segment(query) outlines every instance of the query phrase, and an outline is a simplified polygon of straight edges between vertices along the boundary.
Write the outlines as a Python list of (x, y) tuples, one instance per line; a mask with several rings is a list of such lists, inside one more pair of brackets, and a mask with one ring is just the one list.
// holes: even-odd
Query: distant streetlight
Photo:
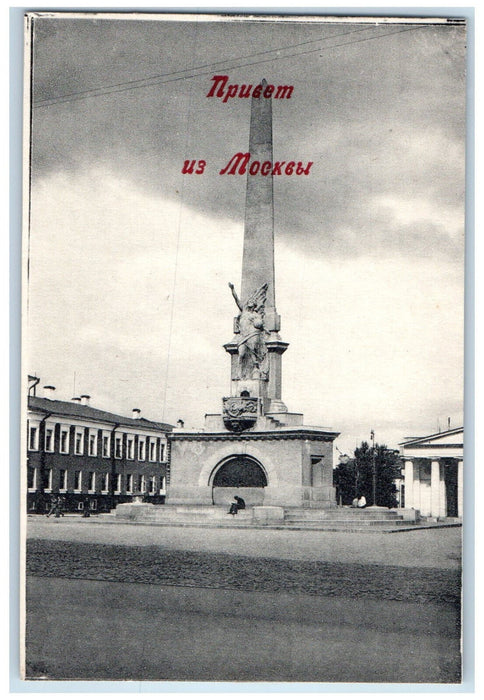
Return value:
[(376, 472), (375, 449), (375, 434), (373, 428), (370, 435), (372, 442), (372, 466), (373, 488), (373, 506), (376, 506)]

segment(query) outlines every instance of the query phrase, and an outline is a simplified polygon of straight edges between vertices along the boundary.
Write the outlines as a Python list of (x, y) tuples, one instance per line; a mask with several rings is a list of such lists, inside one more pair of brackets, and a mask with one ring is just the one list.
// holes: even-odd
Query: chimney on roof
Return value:
[(177, 427), (180, 429), (184, 428), (184, 421), (182, 419), (178, 419), (177, 422)]
[(74, 397), (70, 400), (73, 402), (77, 404), (80, 404), (81, 402), (81, 398), (79, 397)]
[(141, 417), (141, 410), (138, 408), (133, 408), (132, 411), (132, 418), (135, 419), (140, 419)]
[(80, 396), (81, 404), (85, 406), (89, 406), (90, 404), (90, 396), (86, 394), (84, 394)]
[(51, 385), (47, 385), (43, 387), (44, 393), (44, 398), (51, 399), (55, 398), (54, 397), (55, 387)]
[(29, 373), (28, 378), (28, 384), (29, 382), (28, 392), (29, 396), (36, 396), (36, 388), (40, 381), (40, 377), (34, 376), (36, 375), (30, 375)]

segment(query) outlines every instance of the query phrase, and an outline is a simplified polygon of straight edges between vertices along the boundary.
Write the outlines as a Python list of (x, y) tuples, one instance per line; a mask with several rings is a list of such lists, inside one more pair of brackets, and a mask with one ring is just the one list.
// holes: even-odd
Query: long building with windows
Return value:
[(43, 397), (28, 395), (27, 452), (27, 511), (42, 513), (49, 508), (53, 498), (61, 496), (66, 511), (81, 511), (87, 508), (92, 512), (102, 512), (114, 508), (117, 504), (139, 499), (154, 503), (163, 503), (169, 474), (169, 447), (167, 436), (173, 426), (143, 418), (139, 409), (134, 409), (131, 417), (121, 416), (92, 407), (87, 395), (67, 401), (54, 399), (54, 387), (46, 386)]

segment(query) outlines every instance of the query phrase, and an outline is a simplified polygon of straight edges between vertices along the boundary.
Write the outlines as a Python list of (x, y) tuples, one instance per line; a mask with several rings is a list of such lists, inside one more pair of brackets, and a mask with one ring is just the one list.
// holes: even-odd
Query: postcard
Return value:
[(465, 175), (466, 111), (466, 19), (450, 17), (30, 12), (25, 15), (25, 114), (22, 345), (22, 677), (34, 681), (147, 681), (460, 684), (462, 680), (461, 550), (466, 471), (463, 456)]

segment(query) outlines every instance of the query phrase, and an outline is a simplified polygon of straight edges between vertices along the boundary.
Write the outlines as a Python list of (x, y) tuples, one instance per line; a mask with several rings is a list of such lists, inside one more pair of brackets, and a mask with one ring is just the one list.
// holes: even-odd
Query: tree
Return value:
[(337, 489), (337, 498), (342, 500), (343, 505), (350, 505), (355, 497), (364, 495), (368, 505), (373, 505), (373, 456), (375, 461), (376, 483), (376, 505), (386, 507), (397, 507), (397, 501), (395, 495), (397, 491), (394, 480), (400, 476), (400, 466), (397, 452), (388, 448), (384, 445), (375, 444), (374, 449), (364, 440), (359, 447), (355, 449), (354, 458), (350, 459), (342, 459), (334, 471), (334, 484)]

